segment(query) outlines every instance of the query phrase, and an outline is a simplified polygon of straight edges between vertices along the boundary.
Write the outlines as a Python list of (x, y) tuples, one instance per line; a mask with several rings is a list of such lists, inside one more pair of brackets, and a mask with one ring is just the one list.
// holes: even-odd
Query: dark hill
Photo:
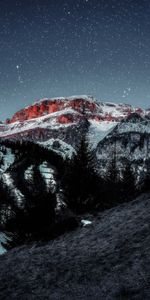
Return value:
[(122, 300), (126, 299), (133, 300), (150, 300), (150, 195), (143, 195), (134, 201), (117, 207), (95, 217), (92, 217), (93, 221), (92, 224), (85, 227), (79, 228), (75, 231), (64, 235), (57, 239), (46, 244), (35, 244), (31, 246), (25, 246), (11, 250), (6, 254), (0, 257), (0, 299), (3, 300), (28, 300), (32, 299), (71, 300), (76, 300), (80, 299), (89, 300)]

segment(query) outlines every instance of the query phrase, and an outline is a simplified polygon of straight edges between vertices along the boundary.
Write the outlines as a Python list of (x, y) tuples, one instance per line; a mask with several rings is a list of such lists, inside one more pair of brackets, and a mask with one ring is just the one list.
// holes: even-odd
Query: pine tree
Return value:
[(46, 185), (44, 180), (38, 168), (38, 166), (34, 166), (33, 171), (33, 177), (28, 183), (25, 179), (20, 182), (22, 183), (20, 186), (24, 196), (24, 205), (16, 210), (14, 218), (9, 222), (8, 227), (9, 231), (13, 232), (13, 237), (11, 241), (9, 241), (7, 247), (11, 247), (30, 241), (35, 240), (48, 239), (51, 235), (51, 227), (55, 221), (55, 212), (56, 200), (55, 196)]
[(87, 211), (96, 207), (96, 205), (100, 199), (98, 199), (99, 189), (99, 185), (100, 179), (96, 171), (94, 152), (90, 149), (88, 141), (86, 138), (86, 135), (83, 135), (77, 149), (76, 153), (66, 167), (65, 174), (62, 181), (62, 188), (64, 192), (66, 202), (69, 208), (76, 212), (82, 212)]
[(150, 190), (150, 160), (148, 160), (147, 163), (146, 171), (143, 182), (141, 190), (144, 192), (149, 192)]
[(41, 234), (44, 234), (44, 230), (47, 230), (51, 225), (54, 221), (55, 217), (55, 210), (56, 202), (55, 195), (51, 192), (49, 187), (47, 187), (42, 175), (41, 174), (37, 166), (37, 164), (33, 169), (33, 177), (31, 181), (30, 182), (28, 190), (30, 194), (26, 195), (26, 208), (28, 216), (30, 226), (30, 230), (33, 230), (34, 234), (37, 236)]
[(108, 208), (113, 206), (119, 203), (120, 202), (121, 192), (121, 182), (120, 173), (117, 167), (117, 144), (116, 135), (114, 138), (114, 144), (112, 154), (112, 158), (109, 163), (109, 166), (108, 166), (105, 178), (104, 192), (105, 204), (105, 208)]
[(121, 183), (122, 187), (121, 200), (124, 201), (132, 200), (136, 193), (136, 188), (135, 179), (132, 168), (131, 163), (128, 159), (126, 162), (126, 164), (122, 174), (122, 181)]
[(108, 208), (113, 206), (120, 202), (120, 191), (121, 187), (120, 185), (121, 181), (119, 172), (116, 165), (116, 156), (114, 153), (114, 155), (108, 166), (105, 178), (104, 191), (104, 198), (105, 208)]
[(11, 218), (12, 217), (14, 210), (15, 212), (15, 207), (16, 207), (14, 198), (11, 192), (1, 178), (0, 181), (0, 227), (4, 229), (5, 229), (7, 223)]

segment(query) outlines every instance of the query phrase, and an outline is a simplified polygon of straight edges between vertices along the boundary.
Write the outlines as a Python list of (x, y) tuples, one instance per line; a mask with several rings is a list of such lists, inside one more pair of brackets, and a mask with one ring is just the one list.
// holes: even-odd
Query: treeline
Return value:
[(29, 141), (21, 141), (15, 140), (17, 141), (9, 140), (5, 140), (0, 142), (0, 146), (3, 147), (4, 145), (4, 152), (6, 151), (5, 149), (6, 147), (11, 149), (15, 156), (15, 159), (14, 166), (17, 162), (25, 160), (30, 164), (39, 163), (43, 161), (44, 160), (52, 164), (53, 165), (55, 165), (58, 171), (58, 175), (61, 177), (63, 173), (64, 162), (63, 158), (54, 151), (51, 150), (46, 148), (41, 145), (40, 144)]
[(62, 188), (64, 192), (65, 201), (70, 208), (77, 213), (82, 213), (90, 211), (103, 210), (110, 208), (122, 202), (129, 201), (134, 198), (137, 193), (138, 189), (135, 178), (131, 163), (127, 159), (124, 169), (120, 172), (117, 167), (116, 159), (115, 154), (110, 160), (109, 165), (105, 168), (105, 172), (103, 172), (103, 176), (100, 175), (100, 171), (95, 158), (95, 153), (90, 148), (88, 142), (84, 136), (80, 143), (76, 153), (72, 159), (66, 164), (65, 173), (63, 177), (61, 182)]
[[(150, 173), (147, 166), (147, 172), (141, 185), (138, 184), (133, 171), (131, 162), (128, 160), (126, 161), (125, 168), (120, 171), (117, 167), (117, 159), (114, 154), (107, 167), (103, 176), (100, 175), (95, 157), (95, 153), (90, 148), (86, 136), (83, 136), (74, 155), (71, 159), (64, 160), (52, 151), (47, 150), (36, 144), (28, 142), (17, 143), (9, 142), (5, 142), (2, 144), (12, 149), (16, 157), (15, 162), (11, 169), (15, 169), (15, 185), (20, 191), (24, 198), (22, 203), (19, 202), (11, 189), (0, 179), (0, 229), (13, 233), (12, 238), (8, 245), (10, 247), (35, 240), (44, 240), (56, 237), (67, 230), (74, 229), (79, 224), (75, 215), (87, 212), (93, 212), (102, 211), (124, 202), (132, 200), (138, 193), (150, 190)], [(57, 177), (57, 185), (56, 189), (52, 191), (51, 186), (46, 183), (39, 169), (39, 164), (45, 160), (48, 161), (56, 167)], [(30, 165), (31, 162), (33, 166), (33, 175), (31, 179), (27, 181), (24, 176), (25, 166)], [(62, 201), (68, 206), (57, 213), (57, 209), (58, 196), (61, 194)], [(21, 161), (29, 162), (24, 164), (20, 164)]]
[(4, 231), (8, 233), (10, 238), (4, 246), (7, 248), (12, 248), (12, 247), (37, 240), (43, 241), (47, 240), (52, 239), (63, 233), (67, 231), (72, 230), (78, 226), (77, 218), (67, 209), (62, 208), (62, 211), (56, 212), (57, 205), (57, 201), (56, 192), (51, 192), (51, 185), (46, 183), (37, 165), (33, 166), (33, 174), (32, 179), (26, 180), (22, 180), (18, 181), (18, 186), (20, 191), (23, 196), (23, 202), (19, 202), (17, 198), (14, 194), (12, 189), (8, 189), (1, 179), (0, 184), (0, 230)]

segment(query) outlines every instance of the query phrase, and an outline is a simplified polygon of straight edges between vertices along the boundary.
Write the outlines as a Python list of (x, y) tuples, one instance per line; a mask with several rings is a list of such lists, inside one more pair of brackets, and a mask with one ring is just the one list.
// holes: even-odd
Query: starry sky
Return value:
[(90, 94), (101, 100), (108, 101), (129, 103), (136, 106), (150, 107), (150, 0), (144, 0), (65, 0), (0, 0), (0, 121), (10, 116), (16, 111), (40, 98), (86, 94)]

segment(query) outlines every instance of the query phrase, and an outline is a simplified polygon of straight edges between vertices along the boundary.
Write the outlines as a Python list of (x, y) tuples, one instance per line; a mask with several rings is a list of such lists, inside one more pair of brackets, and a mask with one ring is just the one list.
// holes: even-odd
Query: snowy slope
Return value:
[(55, 139), (54, 138), (50, 139), (44, 142), (39, 142), (39, 144), (46, 148), (54, 151), (58, 154), (64, 157), (65, 159), (66, 157), (71, 158), (73, 154), (74, 152), (75, 154), (75, 152), (74, 148), (70, 145), (59, 139)]
[(64, 110), (53, 113), (36, 118), (27, 120), (22, 122), (18, 121), (11, 123), (10, 124), (6, 126), (4, 131), (0, 133), (0, 137), (5, 137), (9, 136), (22, 132), (22, 133), (25, 131), (29, 131), (36, 128), (53, 129), (58, 129), (63, 126), (64, 127), (71, 125), (69, 124), (62, 124), (57, 121), (57, 117), (62, 116), (60, 115), (65, 115), (69, 114), (74, 115), (78, 113), (71, 109), (67, 109), (65, 110)]
[(114, 127), (118, 124), (118, 122), (112, 121), (104, 121), (98, 122), (94, 120), (91, 120), (90, 122), (90, 126), (88, 135), (90, 143), (92, 147), (92, 148), (96, 148), (97, 144), (103, 139), (104, 139), (104, 137), (108, 135), (108, 133), (112, 131)]

